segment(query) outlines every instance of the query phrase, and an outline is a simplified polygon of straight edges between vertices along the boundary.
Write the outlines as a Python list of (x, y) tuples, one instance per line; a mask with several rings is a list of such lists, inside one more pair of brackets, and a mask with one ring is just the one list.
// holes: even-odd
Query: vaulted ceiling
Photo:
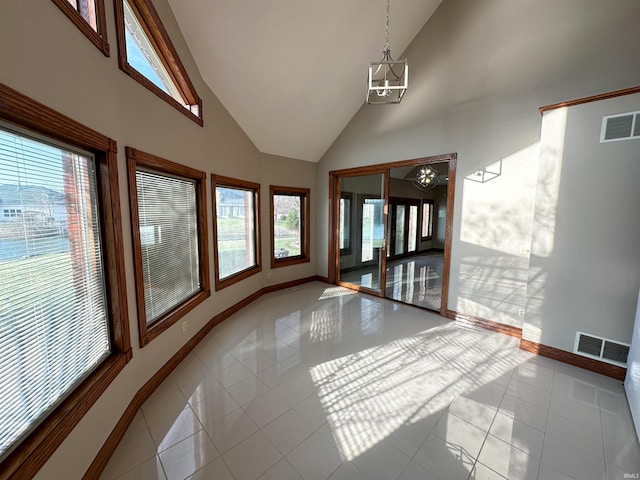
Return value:
[[(364, 102), (368, 61), (381, 59), (385, 42), (386, 0), (217, 0), (168, 0), (204, 80), (260, 151), (317, 163)], [(391, 2), (390, 17), (390, 43), (392, 56), (397, 59), (443, 0), (396, 0)], [(394, 108), (390, 105), (372, 106), (366, 108)], [(409, 85), (411, 89), (411, 64), (409, 64)]]

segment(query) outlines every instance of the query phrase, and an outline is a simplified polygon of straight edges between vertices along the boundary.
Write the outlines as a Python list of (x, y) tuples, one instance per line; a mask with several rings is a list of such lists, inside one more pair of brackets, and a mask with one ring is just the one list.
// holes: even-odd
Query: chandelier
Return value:
[(436, 187), (440, 182), (439, 175), (437, 171), (428, 165), (423, 165), (416, 173), (412, 183), (415, 187), (425, 192), (426, 192)]
[(381, 60), (376, 62), (372, 61), (369, 66), (366, 103), (373, 104), (383, 104), (400, 103), (405, 93), (408, 86), (408, 67), (406, 59), (396, 61), (391, 58), (389, 40), (389, 22), (390, 0), (387, 0), (386, 33), (386, 41), (383, 52), (383, 56)]

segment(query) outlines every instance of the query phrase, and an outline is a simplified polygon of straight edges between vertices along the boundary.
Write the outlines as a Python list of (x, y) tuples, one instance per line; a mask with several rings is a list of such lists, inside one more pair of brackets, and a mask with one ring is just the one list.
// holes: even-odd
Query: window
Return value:
[(202, 125), (202, 103), (157, 13), (150, 0), (115, 0), (119, 63), (121, 69), (130, 76), (200, 125)]
[(388, 241), (387, 257), (391, 258), (404, 255), (418, 251), (419, 215), (420, 201), (416, 199), (392, 197), (389, 200)]
[(0, 118), (10, 122), (0, 127), (0, 203), (9, 210), (21, 211), (21, 216), (0, 220), (0, 310), (2, 318), (0, 325), (0, 430), (0, 471), (13, 478), (32, 478), (131, 358), (128, 324), (117, 175), (116, 142), (0, 84)]
[(4, 216), (7, 217), (17, 218), (22, 217), (22, 210), (20, 209), (4, 209)]
[(216, 290), (219, 290), (261, 271), (259, 232), (259, 184), (216, 175), (212, 175), (213, 199), (215, 216), (214, 229), (214, 249), (217, 260), (216, 265)]
[(339, 245), (340, 255), (346, 255), (351, 253), (351, 230), (352, 204), (352, 193), (342, 192), (340, 193), (339, 232)]
[(208, 268), (205, 192), (206, 173), (127, 147), (130, 201), (133, 235), (140, 342), (141, 348), (210, 296)]
[(401, 204), (392, 205), (393, 210), (394, 209), (395, 213), (394, 217), (395, 221), (395, 230), (394, 228), (395, 235), (393, 239), (394, 241), (394, 255), (400, 255), (405, 253), (405, 209), (405, 205)]
[(419, 205), (409, 205), (408, 218), (408, 241), (407, 252), (415, 252), (418, 246), (417, 243), (418, 217), (418, 213)]
[(361, 253), (361, 263), (372, 261), (376, 258), (376, 251), (383, 247), (384, 243), (384, 211), (385, 203), (384, 199), (369, 197), (363, 197), (362, 204), (362, 224)]
[(53, 2), (96, 47), (107, 57), (111, 54), (107, 39), (104, 0), (52, 0)]
[(422, 213), (421, 236), (421, 240), (423, 241), (432, 240), (433, 220), (433, 216), (434, 204), (433, 200), (424, 199), (422, 202)]
[(310, 262), (310, 230), (308, 225), (310, 214), (309, 189), (301, 188), (270, 186), (271, 232), (271, 268), (307, 262)]

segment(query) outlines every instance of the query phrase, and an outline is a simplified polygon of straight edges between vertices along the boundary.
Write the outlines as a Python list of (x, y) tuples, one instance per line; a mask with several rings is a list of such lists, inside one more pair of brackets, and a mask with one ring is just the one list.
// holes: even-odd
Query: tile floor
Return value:
[(621, 382), (518, 350), (515, 338), (452, 322), (419, 309), (316, 282), (266, 295), (216, 327), (153, 394), (137, 414), (101, 478), (105, 480), (185, 479), (244, 480), (250, 479), (413, 480), (497, 479), (582, 480), (640, 478), (640, 450)]

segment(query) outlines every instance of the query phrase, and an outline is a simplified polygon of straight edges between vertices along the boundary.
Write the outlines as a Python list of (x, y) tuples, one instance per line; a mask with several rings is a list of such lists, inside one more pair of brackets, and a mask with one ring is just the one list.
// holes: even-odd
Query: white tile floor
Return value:
[(102, 480), (120, 479), (311, 480), (317, 479), (416, 480), (494, 479), (585, 480), (637, 478), (640, 473), (640, 450), (621, 382), (518, 350), (516, 338), (461, 325), (416, 308), (318, 283), (313, 283), (264, 296), (215, 328), (144, 404), (103, 473)]

